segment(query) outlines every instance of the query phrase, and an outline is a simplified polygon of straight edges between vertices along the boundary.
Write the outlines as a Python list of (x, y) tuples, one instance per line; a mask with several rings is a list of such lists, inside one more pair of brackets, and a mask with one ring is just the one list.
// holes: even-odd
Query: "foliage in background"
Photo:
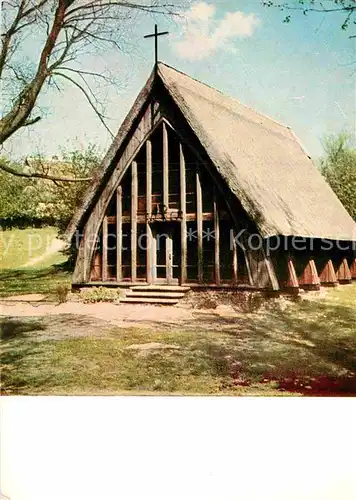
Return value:
[[(88, 186), (88, 182), (65, 183), (42, 180), (41, 182), (46, 186), (46, 198), (40, 208), (43, 210), (42, 215), (48, 215), (52, 217), (60, 231), (64, 231), (75, 209)], [(63, 152), (60, 159), (55, 168), (55, 172), (58, 176), (83, 177), (90, 177), (98, 166), (100, 164), (101, 156), (99, 149), (94, 145), (90, 145), (83, 151), (78, 150), (67, 152)], [(39, 162), (43, 162), (39, 157)]]
[[(331, 15), (340, 14), (342, 19), (341, 28), (343, 31), (347, 32), (350, 27), (356, 24), (355, 16), (356, 12), (356, 0), (289, 0), (285, 1), (273, 0), (262, 0), (262, 4), (266, 7), (275, 7), (285, 12), (288, 12), (283, 22), (286, 23), (290, 23), (292, 18), (293, 12), (300, 11), (306, 16), (310, 13), (319, 13), (323, 15), (329, 14)], [(356, 34), (351, 34), (348, 38), (355, 38)]]
[[(75, 209), (88, 185), (88, 182), (55, 182), (45, 179), (30, 179), (17, 177), (0, 170), (1, 193), (0, 206), (0, 219), (3, 226), (34, 225), (39, 221), (56, 225), (61, 232), (65, 229)], [(85, 150), (63, 151), (59, 159), (46, 160), (39, 155), (32, 159), (28, 169), (32, 171), (63, 177), (83, 178), (90, 177), (101, 161), (101, 153), (95, 145), (89, 145)], [(0, 161), (10, 163), (7, 159), (1, 159)], [(23, 224), (18, 223), (23, 220)]]
[(356, 219), (356, 148), (352, 147), (350, 138), (346, 133), (342, 133), (336, 136), (331, 136), (325, 139), (323, 144), (326, 156), (320, 160), (320, 165), (322, 173), (334, 191), (355, 221)]
[[(0, 206), (0, 217), (3, 226), (6, 221), (8, 226), (15, 225), (28, 225), (31, 220), (35, 222), (37, 218), (36, 213), (36, 209), (39, 202), (38, 195), (37, 180), (15, 177), (3, 171), (0, 171), (0, 183), (1, 187)], [(0, 159), (2, 163), (11, 164), (7, 159)]]

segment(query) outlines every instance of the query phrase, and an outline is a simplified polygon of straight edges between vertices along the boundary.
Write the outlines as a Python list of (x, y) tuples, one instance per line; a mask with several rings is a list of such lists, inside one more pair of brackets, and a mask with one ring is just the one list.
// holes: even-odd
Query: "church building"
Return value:
[(66, 238), (78, 246), (73, 281), (74, 287), (87, 286), (187, 286), (197, 289), (241, 289), (275, 291), (297, 291), (301, 288), (318, 289), (321, 284), (332, 285), (351, 282), (356, 276), (356, 261), (355, 257), (356, 225), (300, 144), (292, 130), (208, 86), (159, 61), (129, 112), (67, 229)]

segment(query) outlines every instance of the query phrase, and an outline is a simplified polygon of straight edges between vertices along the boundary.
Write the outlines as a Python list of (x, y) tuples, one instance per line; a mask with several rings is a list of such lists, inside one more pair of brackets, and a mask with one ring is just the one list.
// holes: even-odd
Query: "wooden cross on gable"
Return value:
[(169, 34), (169, 32), (168, 31), (162, 32), (159, 33), (157, 24), (155, 24), (155, 31), (153, 34), (145, 35), (144, 38), (150, 38), (154, 37), (155, 39), (155, 66), (157, 66), (158, 60), (158, 37), (160, 36)]

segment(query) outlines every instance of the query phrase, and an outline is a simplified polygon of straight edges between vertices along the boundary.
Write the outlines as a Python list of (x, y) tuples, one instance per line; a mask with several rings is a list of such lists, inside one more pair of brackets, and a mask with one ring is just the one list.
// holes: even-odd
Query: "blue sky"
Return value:
[[(302, 14), (295, 11), (289, 24), (282, 23), (286, 14), (276, 9), (262, 7), (260, 1), (207, 0), (203, 2), (191, 2), (189, 9), (181, 20), (143, 15), (129, 30), (129, 39), (123, 52), (111, 50), (102, 55), (86, 57), (83, 68), (101, 72), (107, 67), (120, 83), (117, 88), (108, 88), (99, 95), (105, 97), (106, 113), (111, 130), (115, 133), (152, 70), (153, 62), (153, 40), (143, 40), (143, 35), (152, 32), (156, 20), (161, 30), (170, 30), (171, 36), (160, 40), (160, 60), (169, 64), (239, 100), (243, 103), (293, 128), (308, 152), (314, 159), (322, 154), (321, 140), (323, 136), (344, 130), (355, 134), (355, 81), (356, 61), (355, 41), (340, 29), (344, 17), (333, 14)], [(6, 147), (7, 152), (15, 157), (41, 152), (46, 155), (57, 154), (60, 148), (83, 148), (89, 143), (97, 143), (104, 151), (110, 144), (110, 137), (77, 89), (65, 85), (63, 94), (53, 90), (42, 96), (40, 103), (46, 117), (33, 127), (16, 134)], [(34, 38), (25, 46), (28, 53), (32, 52), (38, 41)]]

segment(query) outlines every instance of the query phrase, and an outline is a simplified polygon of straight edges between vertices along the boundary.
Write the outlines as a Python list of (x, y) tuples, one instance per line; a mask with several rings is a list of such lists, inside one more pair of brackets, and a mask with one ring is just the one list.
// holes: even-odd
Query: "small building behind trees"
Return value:
[(67, 228), (67, 238), (77, 245), (77, 256), (73, 279), (74, 286), (95, 285), (188, 285), (195, 288), (234, 289), (250, 289), (276, 291), (317, 288), (322, 284), (349, 283), (356, 275), (355, 245), (356, 225), (330, 187), (304, 151), (290, 128), (262, 115), (214, 89), (162, 63), (158, 63), (127, 116), (103, 161), (100, 169)]

